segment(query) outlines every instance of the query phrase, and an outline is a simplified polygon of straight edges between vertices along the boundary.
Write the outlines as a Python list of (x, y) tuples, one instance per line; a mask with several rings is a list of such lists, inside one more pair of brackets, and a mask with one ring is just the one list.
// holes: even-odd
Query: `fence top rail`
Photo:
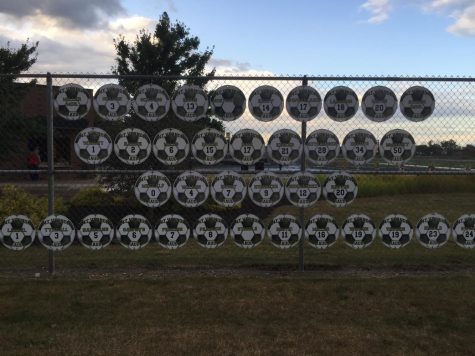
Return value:
[(259, 81), (301, 81), (305, 79), (309, 81), (377, 81), (400, 82), (410, 81), (429, 82), (475, 82), (475, 77), (434, 76), (304, 76), (234, 76), (194, 76), (172, 75), (159, 75), (137, 74), (124, 75), (112, 74), (95, 74), (73, 73), (34, 73), (30, 74), (26, 73), (18, 74), (4, 73), (0, 73), (0, 78), (48, 78), (95, 79), (150, 79), (173, 80), (198, 80), (202, 79), (215, 80), (231, 80), (250, 81), (254, 80)]

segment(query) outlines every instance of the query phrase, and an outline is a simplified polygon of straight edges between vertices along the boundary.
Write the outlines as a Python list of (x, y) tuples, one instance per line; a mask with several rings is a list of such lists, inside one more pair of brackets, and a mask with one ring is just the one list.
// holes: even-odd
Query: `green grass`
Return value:
[(475, 346), (475, 312), (472, 307), (475, 284), (475, 277), (395, 279), (331, 279), (323, 277), (292, 276), (292, 278), (251, 278), (235, 277), (213, 278), (201, 277), (158, 280), (122, 280), (92, 281), (86, 280), (0, 281), (0, 350), (2, 355), (121, 354), (125, 355), (178, 354), (216, 355), (257, 354), (293, 355), (312, 354), (447, 354), (456, 355), (472, 354)]

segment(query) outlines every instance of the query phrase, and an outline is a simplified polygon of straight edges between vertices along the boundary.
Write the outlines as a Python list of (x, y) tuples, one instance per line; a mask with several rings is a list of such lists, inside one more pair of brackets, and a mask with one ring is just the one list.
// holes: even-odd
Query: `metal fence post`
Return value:
[[(305, 208), (300, 206), (299, 211), (299, 220), (302, 230), (299, 243), (299, 271), (304, 272), (304, 241), (305, 233), (304, 235), (305, 219)], [(306, 140), (307, 122), (302, 120), (301, 127), (302, 149), (300, 171), (305, 174), (306, 166), (305, 143)], [(302, 85), (304, 86), (308, 85), (308, 80), (306, 74), (302, 80)]]
[[(47, 94), (48, 106), (47, 129), (47, 146), (48, 168), (48, 215), (54, 214), (54, 119), (53, 96), (53, 90), (52, 75), (48, 71), (47, 76)], [(48, 270), (50, 274), (55, 274), (55, 258), (53, 250), (48, 250)]]

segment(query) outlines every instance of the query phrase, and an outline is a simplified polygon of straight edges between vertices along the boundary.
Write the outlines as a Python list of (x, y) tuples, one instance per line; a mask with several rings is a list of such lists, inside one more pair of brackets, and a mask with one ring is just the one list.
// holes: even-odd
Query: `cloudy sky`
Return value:
[(173, 19), (181, 20), (201, 39), (203, 48), (215, 46), (213, 63), (221, 73), (328, 74), (353, 74), (458, 75), (475, 76), (475, 0), (373, 0), (307, 1), (263, 1), (166, 0), (0, 0), (0, 44), (4, 46), (8, 40), (14, 46), (28, 38), (32, 41), (40, 41), (39, 60), (33, 71), (108, 73), (113, 64), (114, 56), (113, 38), (121, 33), (132, 40), (140, 28), (152, 29), (162, 11), (167, 11)]

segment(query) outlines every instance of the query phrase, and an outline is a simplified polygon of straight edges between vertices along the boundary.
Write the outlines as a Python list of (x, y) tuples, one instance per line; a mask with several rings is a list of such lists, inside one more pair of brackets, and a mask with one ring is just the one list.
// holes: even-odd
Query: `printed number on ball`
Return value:
[(192, 141), (192, 153), (196, 160), (205, 165), (213, 165), (222, 161), (227, 154), (228, 144), (222, 132), (211, 128), (207, 128), (196, 133)]
[(94, 100), (93, 104), (96, 112), (103, 120), (114, 121), (119, 120), (129, 113), (131, 106), (131, 102), (129, 94), (126, 89), (119, 85), (115, 84), (106, 84), (98, 89), (94, 96)]
[(225, 241), (227, 237), (228, 233), (228, 229), (223, 219), (219, 216), (215, 214), (205, 214), (199, 218), (197, 224), (195, 225), (193, 233), (196, 240), (200, 246), (207, 248), (215, 248), (221, 246)]
[(264, 238), (265, 234), (265, 227), (258, 217), (252, 214), (244, 214), (239, 216), (235, 219), (231, 225), (230, 229), (230, 233), (231, 237), (237, 246), (244, 248), (251, 248), (256, 246), (260, 244)]
[(188, 156), (190, 148), (189, 142), (187, 136), (179, 130), (171, 128), (161, 130), (155, 137), (153, 143), (153, 152), (155, 156), (162, 164), (169, 165), (177, 165), (184, 161)]
[(454, 222), (452, 230), (452, 234), (454, 239), (458, 246), (465, 248), (469, 248), (470, 249), (475, 248), (475, 214), (470, 215), (466, 214), (460, 217)]
[(342, 233), (345, 243), (351, 247), (358, 249), (364, 248), (368, 246), (373, 242), (376, 235), (376, 228), (374, 224), (369, 217), (363, 214), (355, 214), (348, 217), (343, 224), (342, 229)]
[(329, 215), (323, 214), (317, 214), (310, 218), (305, 227), (305, 235), (310, 245), (316, 248), (321, 249), (325, 249), (333, 245), (337, 241), (339, 234), (339, 228), (337, 223), (335, 219)]
[(173, 194), (176, 201), (182, 205), (186, 207), (196, 207), (204, 203), (208, 197), (209, 191), (208, 183), (205, 177), (199, 173), (191, 171), (186, 171), (177, 177), (174, 183)]
[(270, 207), (275, 205), (279, 203), (282, 198), (284, 194), (284, 186), (282, 182), (276, 174), (268, 172), (261, 172), (253, 177), (249, 185), (248, 189), (248, 193), (251, 200), (257, 205), (261, 207)]
[(136, 214), (137, 215), (128, 215), (121, 219), (117, 228), (117, 237), (121, 245), (131, 250), (136, 250), (140, 249), (144, 247), (149, 243), (152, 236), (153, 229), (150, 223), (144, 216)]
[(325, 95), (324, 102), (324, 109), (326, 113), (329, 117), (335, 121), (339, 122), (343, 122), (348, 120), (352, 118), (356, 113), (358, 109), (359, 105), (358, 98), (355, 92), (351, 89), (347, 87), (343, 86), (339, 86), (332, 89)]
[(418, 223), (416, 229), (416, 236), (418, 240), (424, 247), (429, 248), (437, 248), (443, 246), (447, 242), (450, 235), (450, 226), (447, 220), (442, 215), (435, 213), (431, 214), (428, 214), (421, 218)]
[(411, 241), (413, 234), (413, 229), (412, 225), (409, 221), (404, 215), (396, 214), (392, 214), (384, 218), (379, 227), (379, 234), (382, 241), (384, 245), (390, 248), (397, 249), (405, 246)]
[(260, 134), (256, 131), (251, 129), (242, 129), (235, 133), (232, 137), (230, 142), (229, 147), (230, 154), (235, 161), (241, 164), (246, 165), (251, 165), (256, 163), (261, 160), (264, 154), (265, 150), (265, 145), (264, 140)]
[(85, 247), (92, 250), (99, 250), (109, 245), (112, 241), (114, 237), (114, 227), (110, 219), (100, 214), (91, 214), (82, 219), (77, 232), (80, 243)]
[(380, 142), (380, 153), (382, 158), (387, 162), (391, 164), (396, 164), (398, 165), (406, 163), (414, 156), (416, 149), (416, 144), (414, 139), (410, 133), (404, 130), (400, 129), (396, 129), (388, 132), (384, 135)]
[(116, 136), (114, 144), (114, 150), (117, 157), (123, 162), (130, 165), (137, 165), (144, 162), (149, 156), (151, 152), (151, 142), (149, 136), (142, 130), (135, 128), (129, 128), (122, 131)]
[(42, 221), (38, 229), (38, 237), (41, 244), (51, 251), (61, 251), (67, 248), (73, 243), (75, 235), (75, 228), (72, 222), (66, 217), (62, 215), (50, 215)]
[(137, 200), (145, 206), (153, 208), (161, 206), (167, 202), (171, 195), (171, 183), (165, 175), (157, 171), (150, 171), (142, 174), (136, 181), (134, 189)]
[(387, 120), (392, 117), (395, 113), (397, 109), (398, 105), (398, 101), (396, 96), (392, 90), (386, 87), (382, 86), (377, 86), (368, 90), (364, 95), (362, 99), (362, 110), (366, 117), (375, 122), (382, 122)]
[(287, 111), (292, 118), (298, 121), (304, 122), (309, 121), (313, 119), (318, 115), (320, 111), (322, 106), (322, 102), (320, 94), (314, 88), (307, 86), (300, 86), (295, 88), (288, 94), (286, 102), (286, 107)]
[(229, 85), (225, 85), (217, 89), (212, 93), (210, 101), (211, 109), (215, 116), (224, 121), (233, 121), (241, 117), (244, 112), (246, 108), (246, 99), (244, 93), (238, 88), (234, 86)]
[(346, 135), (343, 141), (342, 147), (342, 152), (345, 159), (351, 163), (355, 165), (363, 165), (369, 163), (375, 156), (377, 152), (378, 146), (377, 141), (373, 134), (366, 130), (362, 129), (357, 129), (352, 131)]
[(319, 166), (327, 165), (333, 161), (338, 157), (340, 150), (340, 144), (337, 136), (332, 132), (328, 130), (322, 129), (314, 131), (307, 137), (305, 147), (305, 154), (308, 159), (313, 163)]
[(75, 138), (74, 145), (75, 153), (80, 160), (88, 164), (100, 164), (104, 162), (109, 158), (112, 151), (112, 141), (109, 135), (102, 129), (95, 127), (89, 127), (79, 132)]
[(284, 105), (284, 100), (282, 95), (279, 90), (271, 86), (265, 85), (257, 88), (252, 92), (249, 98), (248, 102), (248, 106), (251, 113), (254, 117), (260, 121), (268, 122), (273, 120), (277, 118), (282, 113)]
[(173, 97), (172, 104), (172, 108), (176, 116), (181, 119), (188, 122), (193, 122), (205, 117), (207, 115), (208, 105), (208, 98), (206, 93), (199, 87), (195, 85), (184, 85), (178, 89)]
[(170, 214), (162, 217), (159, 221), (157, 226), (155, 230), (155, 237), (160, 246), (169, 249), (176, 249), (185, 245), (189, 238), (190, 234), (190, 230), (186, 221), (182, 216), (174, 214)]
[(211, 195), (214, 201), (215, 201), (220, 205), (227, 207), (232, 207), (237, 205), (241, 203), (244, 199), (246, 195), (247, 191), (247, 187), (245, 182), (241, 175), (231, 171), (226, 171), (217, 175), (213, 180), (211, 186)]
[(357, 196), (358, 188), (356, 180), (349, 174), (345, 172), (337, 172), (327, 177), (323, 185), (323, 194), (328, 203), (336, 207), (342, 207), (346, 206), (352, 202)]
[(167, 92), (160, 86), (153, 84), (147, 84), (142, 86), (138, 89), (132, 104), (135, 113), (142, 119), (146, 121), (154, 122), (159, 120), (166, 116), (170, 107), (170, 99)]
[(86, 116), (91, 107), (91, 98), (90, 93), (81, 86), (76, 84), (66, 84), (59, 88), (54, 101), (54, 107), (59, 116), (67, 120), (77, 120)]
[(36, 232), (35, 228), (31, 220), (27, 216), (23, 215), (11, 215), (4, 219), (0, 226), (0, 240), (3, 245), (10, 250), (19, 251), (23, 250), (31, 246), (34, 241)]
[(429, 118), (432, 114), (435, 108), (435, 99), (432, 93), (426, 88), (419, 86), (415, 86), (406, 90), (402, 95), (400, 101), (400, 109), (403, 115), (408, 119), (415, 122), (419, 122)]
[(272, 244), (277, 247), (282, 249), (286, 249), (295, 246), (299, 241), (301, 237), (302, 230), (300, 225), (297, 220), (293, 215), (277, 215), (270, 223), (267, 230), (268, 236)]
[(267, 153), (270, 159), (277, 163), (277, 164), (286, 165), (293, 163), (300, 159), (302, 151), (302, 141), (299, 135), (295, 132), (291, 130), (287, 129), (281, 129), (272, 134), (269, 140), (267, 148)]
[(307, 207), (311, 206), (316, 203), (320, 196), (321, 192), (321, 186), (319, 181), (317, 177), (312, 174), (308, 173), (303, 173), (299, 172), (291, 176), (286, 183), (285, 192), (287, 199), (294, 205), (298, 207)]

